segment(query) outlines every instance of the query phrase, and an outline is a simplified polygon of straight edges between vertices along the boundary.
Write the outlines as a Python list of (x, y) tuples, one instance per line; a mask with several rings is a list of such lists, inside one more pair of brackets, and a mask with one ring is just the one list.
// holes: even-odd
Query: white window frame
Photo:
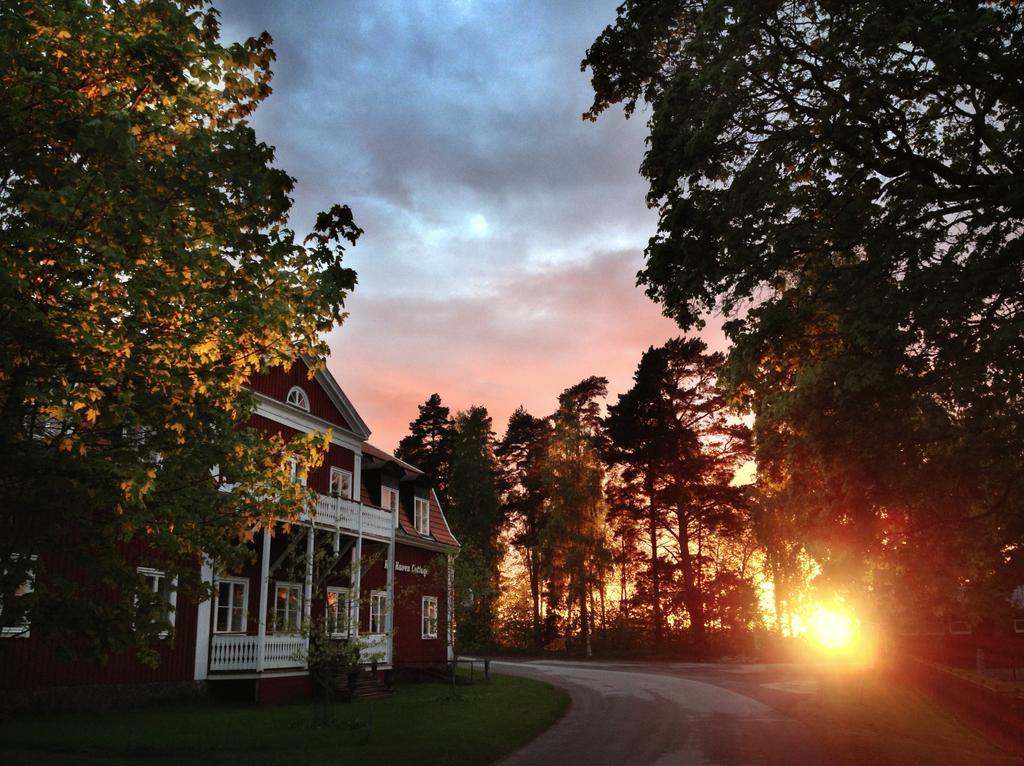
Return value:
[(368, 633), (371, 635), (383, 635), (386, 629), (387, 603), (387, 595), (386, 591), (371, 591), (369, 598), (369, 610)]
[(298, 461), (294, 458), (289, 458), (289, 478), (291, 483), (297, 483), (303, 486), (307, 486), (307, 476), (305, 472), (300, 471)]
[[(399, 491), (393, 488), (385, 486), (382, 486), (381, 493), (381, 505), (385, 510), (396, 511), (398, 510), (400, 501), (399, 496)], [(394, 497), (394, 501), (393, 505), (385, 500), (390, 497)]]
[[(325, 607), (325, 617), (326, 625), (329, 635), (334, 638), (345, 638), (350, 636), (352, 632), (352, 613), (351, 588), (330, 586), (326, 588), (327, 595)], [(335, 604), (331, 604), (331, 595), (335, 596)], [(338, 629), (340, 624), (342, 629)]]
[[(435, 596), (423, 596), (421, 599), (421, 639), (438, 639), (438, 634), (439, 613), (438, 610), (438, 598)], [(428, 608), (432, 606), (433, 610), (433, 614), (431, 617)]]
[(430, 506), (429, 499), (420, 497), (414, 497), (414, 524), (417, 532), (424, 536), (430, 536)]
[[(301, 583), (286, 581), (274, 581), (273, 632), (290, 634), (300, 632), (303, 626), (303, 587)], [(290, 601), (286, 598), (284, 610), (280, 609), (279, 591), (283, 589), (296, 593), (294, 621), (292, 621), (291, 610), (289, 606)]]
[(337, 467), (332, 466), (330, 469), (330, 476), (329, 491), (333, 497), (335, 490), (335, 479), (343, 477), (347, 479), (347, 492), (338, 492), (338, 496), (347, 499), (352, 499), (352, 481), (353, 477), (351, 471)]
[[(249, 578), (228, 576), (217, 577), (214, 584), (214, 618), (213, 633), (218, 634), (246, 634), (248, 619), (249, 585)], [(220, 604), (220, 592), (222, 584), (237, 585), (242, 585), (241, 604), (235, 604), (233, 597), (235, 591), (233, 587), (229, 591), (233, 596), (228, 605), (228, 624), (226, 629), (219, 629)], [(232, 629), (233, 616), (239, 605), (241, 609), (241, 624), (238, 630)]]
[(286, 398), (286, 403), (306, 412), (310, 412), (310, 407), (309, 398), (305, 390), (298, 386), (292, 386), (288, 392)]
[[(5, 626), (0, 631), (0, 637), (29, 638), (31, 634), (31, 621), (27, 617), (18, 625)], [(14, 599), (34, 592), (35, 576), (35, 566), (30, 566), (26, 573), (26, 578), (16, 590)], [(10, 558), (15, 561), (20, 560), (20, 554), (14, 552)], [(37, 559), (36, 554), (29, 555), (29, 561), (34, 563)], [(0, 613), (2, 613), (2, 602), (0, 602)]]
[[(167, 604), (168, 608), (166, 620), (170, 628), (174, 628), (176, 621), (176, 611), (177, 577), (168, 578), (166, 572), (151, 567), (139, 566), (136, 571), (147, 579), (147, 584), (151, 583), (150, 592), (160, 593), (160, 580), (168, 580)], [(162, 638), (168, 636), (170, 631), (165, 629), (158, 634)]]
[(1015, 618), (1013, 621), (1013, 628), (1015, 633), (1024, 633), (1024, 618)]

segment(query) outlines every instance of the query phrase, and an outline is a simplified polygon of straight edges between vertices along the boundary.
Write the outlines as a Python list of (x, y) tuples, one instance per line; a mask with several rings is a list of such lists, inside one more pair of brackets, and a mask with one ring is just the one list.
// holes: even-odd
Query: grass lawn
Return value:
[(530, 680), (492, 674), (490, 682), (457, 687), (458, 699), (450, 699), (449, 688), (442, 684), (401, 684), (390, 699), (334, 705), (334, 725), (316, 725), (316, 710), (312, 704), (258, 707), (203, 704), (149, 707), (139, 710), (8, 719), (0, 724), (0, 764), (44, 766), (51, 764), (245, 764), (298, 764), (309, 765), (361, 762), (393, 765), (408, 764), (485, 764), (525, 743), (561, 716), (568, 707), (568, 696), (551, 686)]
[(983, 766), (1021, 763), (999, 749), (928, 697), (882, 674), (852, 674), (839, 677), (834, 675), (823, 678), (818, 696), (793, 712), (818, 734), (835, 755), (835, 763), (880, 766), (918, 766), (922, 764), (941, 764), (945, 766)]

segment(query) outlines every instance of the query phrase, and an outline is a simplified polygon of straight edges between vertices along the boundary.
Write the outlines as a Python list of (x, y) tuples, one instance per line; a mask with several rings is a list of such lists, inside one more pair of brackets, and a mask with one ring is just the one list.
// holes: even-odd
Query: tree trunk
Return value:
[(539, 561), (539, 557), (535, 548), (531, 548), (529, 554), (529, 573), (532, 603), (533, 635), (533, 647), (535, 651), (540, 651), (542, 647), (540, 604)]
[(581, 583), (580, 600), (580, 619), (581, 635), (585, 648), (585, 655), (588, 659), (592, 657), (592, 648), (590, 630), (590, 613), (588, 607), (587, 588), (585, 584)]
[(691, 629), (695, 646), (699, 652), (703, 652), (705, 625), (702, 597), (689, 548), (689, 534), (685, 514), (678, 513), (678, 525), (680, 552), (680, 561), (683, 578), (684, 590), (684, 602), (690, 617)]
[(625, 536), (622, 541), (622, 547), (623, 551), (620, 569), (620, 586), (619, 609), (620, 614), (628, 615), (628, 610), (627, 606), (628, 602), (627, 591), (627, 554)]
[(653, 497), (653, 480), (649, 475), (645, 482), (645, 488), (648, 498), (648, 526), (650, 550), (650, 560), (652, 583), (652, 595), (654, 639), (654, 649), (658, 650), (661, 644), (663, 632), (663, 620), (661, 606), (660, 579), (660, 569), (658, 557), (658, 530), (656, 509)]

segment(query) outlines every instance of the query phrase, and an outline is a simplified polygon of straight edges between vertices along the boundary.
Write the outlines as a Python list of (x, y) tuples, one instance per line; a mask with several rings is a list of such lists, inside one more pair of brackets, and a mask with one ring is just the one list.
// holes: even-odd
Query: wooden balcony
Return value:
[(389, 542), (394, 538), (395, 518), (391, 512), (378, 508), (361, 504), (345, 498), (337, 498), (327, 495), (318, 495), (315, 507), (314, 523), (318, 526), (333, 529), (339, 528), (347, 534), (358, 534), (361, 529), (363, 537)]

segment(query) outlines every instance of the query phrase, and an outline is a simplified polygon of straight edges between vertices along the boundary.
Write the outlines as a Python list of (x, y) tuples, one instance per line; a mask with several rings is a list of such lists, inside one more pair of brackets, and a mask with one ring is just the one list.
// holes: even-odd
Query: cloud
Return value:
[(416, 405), (436, 390), (454, 410), (478, 403), (488, 406), (500, 431), (513, 408), (522, 403), (536, 415), (552, 412), (559, 391), (591, 374), (608, 375), (614, 392), (625, 390), (643, 350), (678, 333), (634, 284), (644, 246), (656, 227), (656, 217), (645, 205), (646, 182), (638, 173), (647, 132), (642, 114), (629, 122), (610, 112), (595, 125), (580, 120), (592, 98), (588, 77), (578, 68), (588, 46), (614, 17), (617, 1), (391, 0), (325, 1), (219, 0), (225, 40), (270, 31), (277, 55), (273, 93), (252, 120), (261, 139), (277, 147), (279, 164), (297, 179), (293, 226), (300, 234), (309, 229), (316, 212), (337, 201), (350, 204), (365, 235), (347, 257), (360, 276), (345, 326), (331, 335), (331, 367), (383, 447), (393, 447), (416, 414)]
[[(560, 264), (544, 269), (495, 275), (488, 285), (458, 296), (360, 296), (352, 298), (352, 314), (347, 324), (333, 334), (330, 367), (374, 431), (375, 442), (393, 448), (416, 414), (416, 406), (436, 391), (454, 411), (478, 403), (488, 406), (500, 434), (510, 413), (521, 404), (537, 416), (553, 412), (559, 392), (589, 375), (607, 375), (613, 395), (627, 390), (642, 351), (680, 333), (633, 284), (641, 258), (632, 250), (599, 254), (580, 263)], [(712, 348), (722, 347), (720, 329), (713, 327), (704, 333)]]

